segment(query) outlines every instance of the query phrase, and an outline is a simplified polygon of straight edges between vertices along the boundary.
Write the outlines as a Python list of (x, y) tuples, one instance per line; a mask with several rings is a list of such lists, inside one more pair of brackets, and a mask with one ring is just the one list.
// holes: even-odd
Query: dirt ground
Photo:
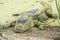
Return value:
[(43, 30), (38, 29), (40, 28), (33, 28), (23, 33), (15, 33), (13, 30), (13, 28), (10, 28), (8, 29), (4, 32), (3, 33), (4, 38), (3, 36), (1, 40), (60, 40), (60, 27), (49, 27)]

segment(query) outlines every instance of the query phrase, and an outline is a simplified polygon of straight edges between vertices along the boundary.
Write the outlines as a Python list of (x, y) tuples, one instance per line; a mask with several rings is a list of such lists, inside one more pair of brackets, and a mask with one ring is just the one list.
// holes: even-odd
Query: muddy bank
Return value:
[(23, 33), (15, 33), (13, 30), (13, 28), (5, 29), (7, 30), (2, 33), (3, 35), (4, 33), (5, 39), (3, 36), (2, 39), (6, 40), (4, 39), (9, 40), (60, 40), (60, 27), (52, 27), (54, 28), (49, 27), (43, 30), (41, 30), (37, 28), (33, 28)]

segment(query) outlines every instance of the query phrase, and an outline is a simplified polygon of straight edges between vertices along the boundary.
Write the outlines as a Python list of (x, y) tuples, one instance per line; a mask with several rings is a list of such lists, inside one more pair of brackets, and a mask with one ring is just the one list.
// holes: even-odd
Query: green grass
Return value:
[(60, 24), (60, 2), (59, 4), (60, 1), (59, 0), (55, 0), (56, 5), (58, 13), (58, 16), (57, 14), (58, 18), (57, 16), (58, 20)]
[(60, 18), (60, 5), (59, 0), (55, 0), (56, 5), (59, 16)]

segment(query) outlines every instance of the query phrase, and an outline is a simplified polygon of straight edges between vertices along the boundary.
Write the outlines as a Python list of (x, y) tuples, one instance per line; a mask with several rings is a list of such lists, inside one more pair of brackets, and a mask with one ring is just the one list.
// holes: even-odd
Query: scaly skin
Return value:
[(34, 26), (33, 21), (32, 19), (25, 15), (22, 15), (16, 22), (14, 30), (16, 31), (14, 32), (23, 32), (29, 29)]
[[(36, 13), (32, 13), (30, 16), (24, 12), (23, 13), (21, 17), (20, 16), (16, 22), (15, 27), (15, 32), (23, 32), (29, 29), (30, 28), (31, 28), (35, 25), (39, 26), (40, 28), (39, 24), (40, 26), (42, 22), (47, 20), (48, 18), (48, 17), (45, 12), (49, 13), (48, 14), (52, 13), (52, 11), (51, 6), (45, 3), (46, 2), (42, 2), (40, 3), (44, 6), (43, 7), (38, 9)], [(22, 19), (20, 18), (25, 18), (24, 17), (28, 19), (29, 20), (24, 23), (18, 23), (18, 20)], [(47, 7), (47, 5), (48, 5), (48, 6)], [(43, 24), (44, 24), (44, 23), (43, 22)]]

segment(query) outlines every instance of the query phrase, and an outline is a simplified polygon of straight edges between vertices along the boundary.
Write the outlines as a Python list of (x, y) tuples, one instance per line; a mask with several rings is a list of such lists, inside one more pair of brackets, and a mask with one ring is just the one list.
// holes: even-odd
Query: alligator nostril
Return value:
[(20, 28), (16, 28), (16, 30), (22, 30)]
[(15, 32), (19, 33), (24, 31), (22, 29), (17, 27), (16, 29), (15, 27)]
[(14, 16), (20, 16), (20, 14), (16, 14), (18, 13), (14, 14), (12, 15)]

